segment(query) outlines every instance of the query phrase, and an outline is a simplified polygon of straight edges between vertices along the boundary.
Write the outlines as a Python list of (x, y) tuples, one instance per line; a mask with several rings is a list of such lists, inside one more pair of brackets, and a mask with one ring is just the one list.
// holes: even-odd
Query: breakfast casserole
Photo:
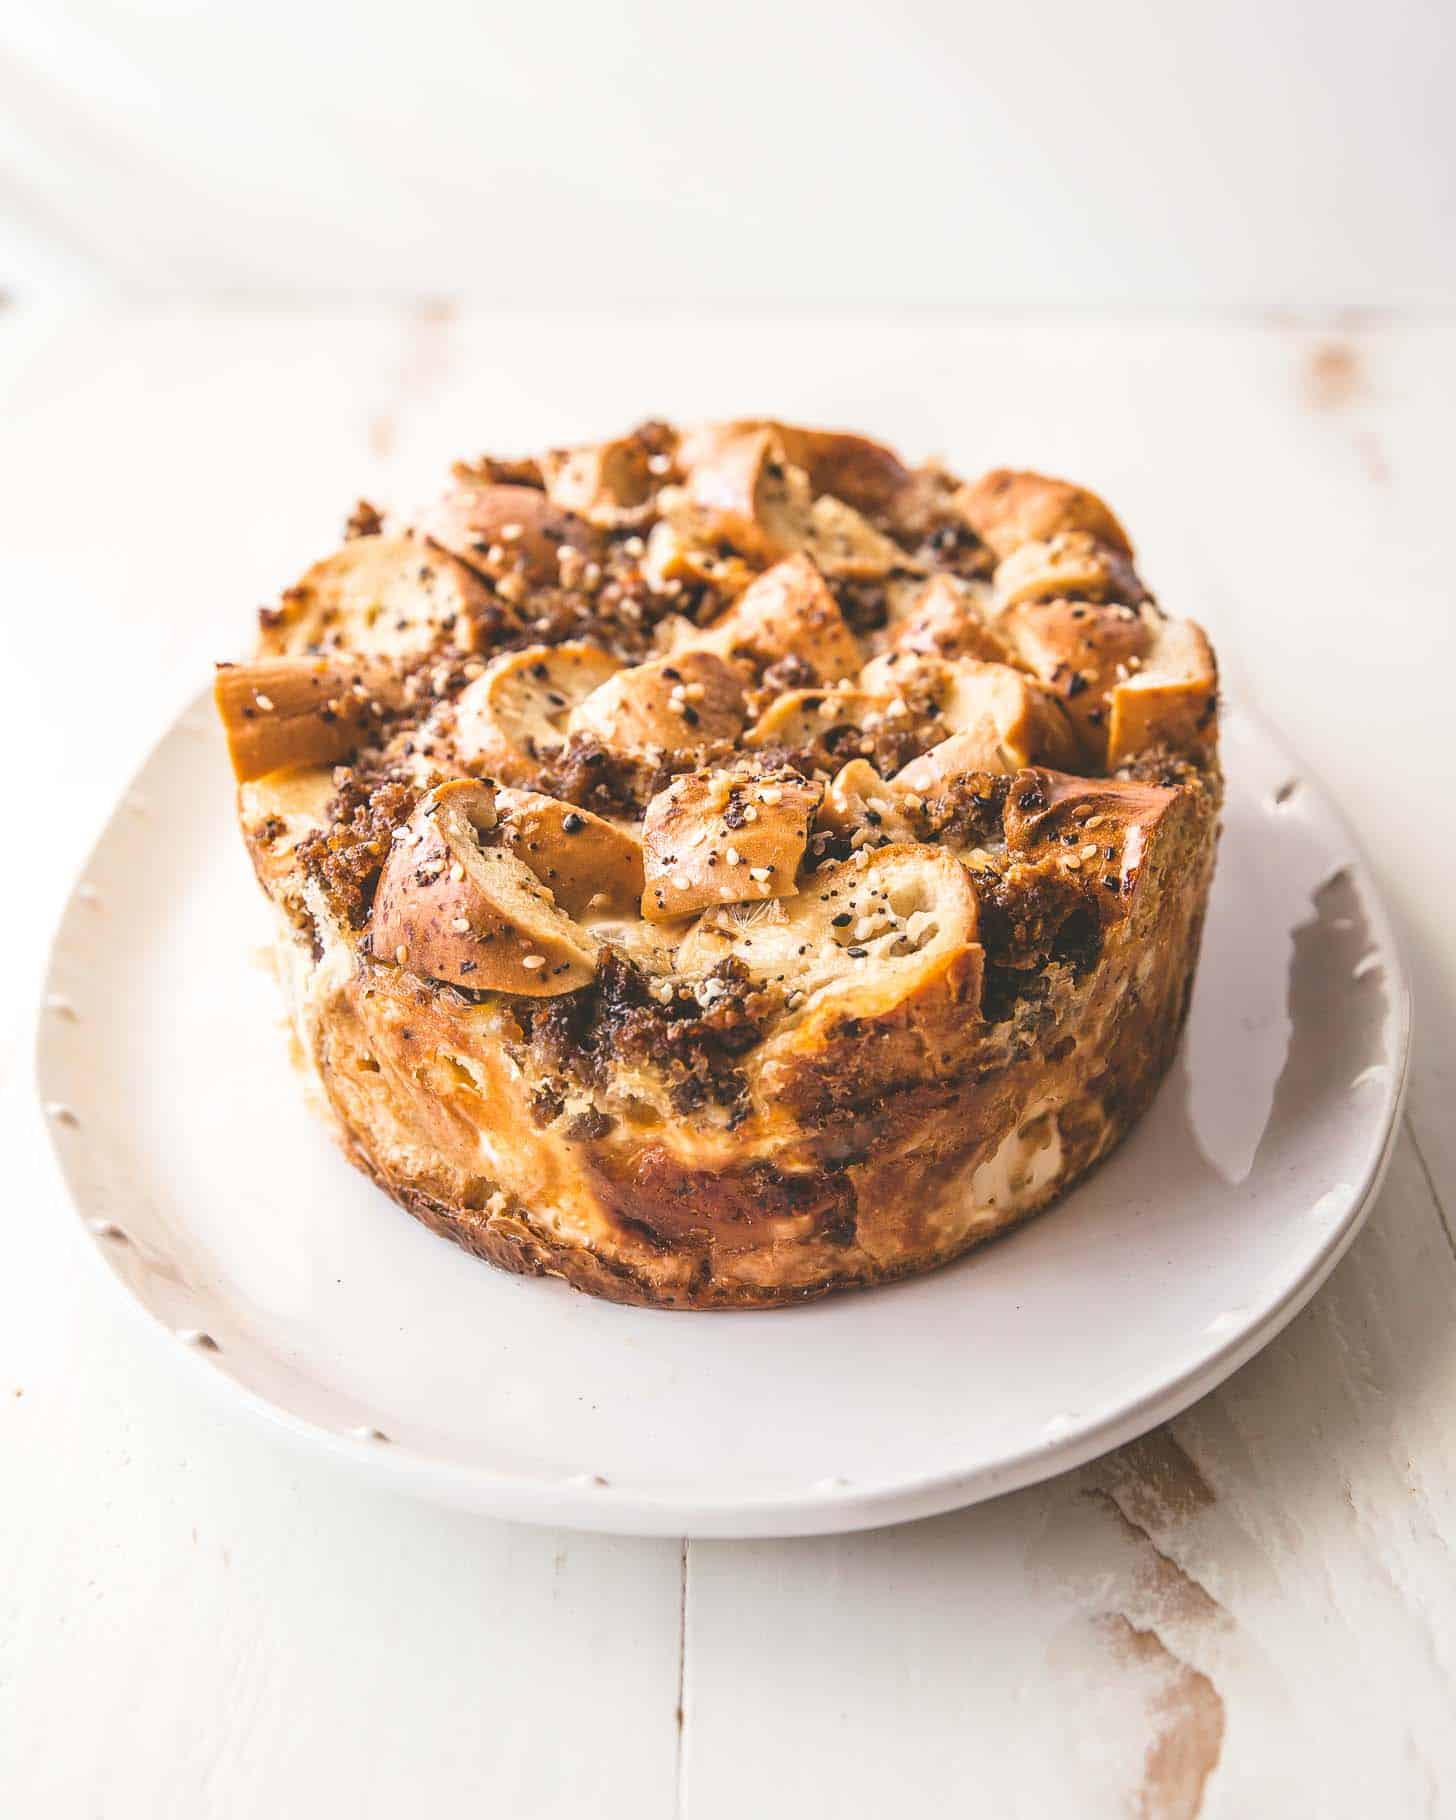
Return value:
[(276, 919), (279, 968), (300, 1046), (349, 1157), (423, 1223), (509, 1271), (553, 1275), (603, 1298), (668, 1308), (764, 1308), (939, 1266), (1060, 1197), (1129, 1131), (1171, 1062), (1189, 999), (1215, 854), (1220, 793), (1215, 660), (1200, 628), (1165, 615), (1139, 578), (1122, 524), (1094, 493), (1033, 473), (998, 469), (970, 483), (857, 435), (746, 419), (681, 430), (656, 421), (602, 444), (458, 465), (439, 503), (400, 521), (359, 505), (341, 544), (263, 613), (256, 656), (218, 669), (215, 695), (236, 775), (242, 834)]

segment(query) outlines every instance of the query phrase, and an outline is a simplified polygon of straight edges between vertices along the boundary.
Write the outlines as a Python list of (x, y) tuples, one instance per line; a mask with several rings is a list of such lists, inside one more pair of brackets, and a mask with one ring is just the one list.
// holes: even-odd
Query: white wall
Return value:
[(1433, 0), (1226, 0), (1000, 0), (989, 6), (926, 0), (615, 1), (360, 0), (351, 6), (284, 0), (11, 0), (0, 12), (0, 284), (25, 294), (259, 292), (353, 299), (449, 291), (479, 302), (886, 303), (1184, 308), (1439, 305), (1456, 297), (1456, 139), (1450, 9)]

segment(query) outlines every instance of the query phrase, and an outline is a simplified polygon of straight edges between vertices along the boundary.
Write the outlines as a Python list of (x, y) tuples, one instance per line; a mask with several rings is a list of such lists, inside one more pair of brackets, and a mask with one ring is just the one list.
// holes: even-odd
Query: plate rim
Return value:
[(347, 1435), (285, 1408), (216, 1364), (208, 1350), (182, 1345), (177, 1334), (114, 1267), (70, 1180), (54, 1117), (46, 1113), (47, 1005), (54, 994), (61, 936), (79, 891), (130, 796), (163, 747), (210, 698), (205, 688), (175, 713), (118, 793), (66, 894), (47, 948), (35, 1014), (33, 1106), (45, 1129), (51, 1166), (71, 1208), (87, 1253), (142, 1324), (174, 1359), (183, 1353), (196, 1368), (186, 1375), (296, 1448), (329, 1458), (373, 1482), (419, 1498), (514, 1521), (609, 1534), (712, 1539), (759, 1539), (853, 1532), (945, 1514), (1071, 1471), (1182, 1413), (1262, 1350), (1305, 1308), (1355, 1241), (1385, 1178), (1401, 1130), (1413, 1033), (1410, 979), (1391, 918), (1362, 846), (1341, 808), (1258, 710), (1241, 701), (1234, 713), (1272, 751), (1284, 759), (1347, 849), (1342, 864), (1355, 883), (1384, 969), (1392, 1047), (1379, 1122), (1382, 1140), (1341, 1212), (1277, 1299), (1171, 1378), (1049, 1438), (992, 1461), (869, 1486), (811, 1487), (803, 1492), (692, 1499), (444, 1460), (395, 1442)]

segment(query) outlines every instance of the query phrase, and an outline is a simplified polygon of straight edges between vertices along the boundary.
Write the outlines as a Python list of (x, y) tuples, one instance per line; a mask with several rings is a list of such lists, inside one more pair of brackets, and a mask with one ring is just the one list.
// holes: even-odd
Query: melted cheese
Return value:
[(1062, 1168), (1062, 1144), (1055, 1110), (1036, 1111), (1008, 1134), (994, 1153), (973, 1172), (970, 1189), (977, 1209), (999, 1216), (1033, 1206), (1056, 1180)]

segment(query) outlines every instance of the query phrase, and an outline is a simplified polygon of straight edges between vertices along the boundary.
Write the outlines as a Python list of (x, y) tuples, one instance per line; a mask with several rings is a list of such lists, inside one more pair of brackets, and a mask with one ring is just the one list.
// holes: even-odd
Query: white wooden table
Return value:
[[(1450, 424), (1456, 397), (1456, 325), (1370, 318), (1336, 325), (828, 320), (458, 319), (440, 308), (371, 319), (211, 313), (51, 322), (0, 313), (0, 665), (11, 790), (0, 926), (8, 985), (0, 1001), (7, 1266), (0, 1275), (0, 1811), (26, 1820), (345, 1815), (716, 1816), (1350, 1816), (1456, 1813), (1456, 1117), (1456, 981)], [(374, 1494), (218, 1409), (144, 1337), (83, 1255), (29, 1104), (33, 1017), (46, 935), (91, 838), (163, 721), (249, 633), (248, 614), (324, 547), (357, 493), (410, 502), (456, 453), (603, 432), (652, 410), (686, 416), (746, 410), (863, 425), (963, 464), (1036, 463), (1103, 489), (1138, 534), (1147, 573), (1169, 604), (1209, 625), (1234, 693), (1256, 698), (1349, 809), (1397, 911), (1416, 991), (1417, 1060), (1406, 1125), (1370, 1225), (1316, 1303), (1259, 1359), (1172, 1425), (1083, 1471), (961, 1514), (859, 1537), (745, 1545), (604, 1539), (510, 1527)]]

